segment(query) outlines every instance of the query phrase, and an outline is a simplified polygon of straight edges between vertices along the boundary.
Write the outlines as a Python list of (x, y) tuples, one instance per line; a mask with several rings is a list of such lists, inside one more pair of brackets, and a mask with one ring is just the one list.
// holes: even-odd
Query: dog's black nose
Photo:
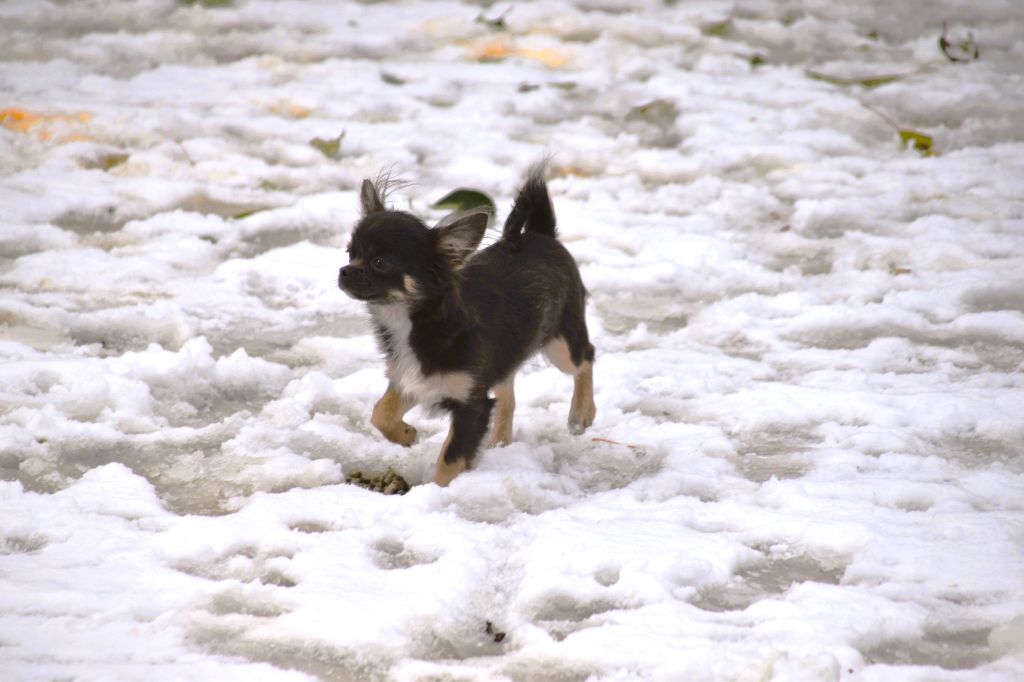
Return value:
[(343, 267), (339, 270), (338, 281), (339, 288), (347, 292), (351, 293), (358, 290), (364, 289), (368, 283), (364, 272), (357, 266), (350, 264)]

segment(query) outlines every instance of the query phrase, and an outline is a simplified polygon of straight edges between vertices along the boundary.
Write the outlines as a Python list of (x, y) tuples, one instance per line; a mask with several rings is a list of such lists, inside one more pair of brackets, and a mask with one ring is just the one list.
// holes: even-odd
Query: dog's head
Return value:
[(454, 280), (453, 276), (477, 248), (486, 228), (488, 217), (483, 213), (474, 213), (443, 220), (433, 228), (429, 228), (419, 219), (409, 213), (386, 209), (381, 194), (373, 182), (368, 179), (363, 181), (360, 194), (362, 217), (354, 231), (348, 248), (349, 264), (340, 269), (338, 280), (339, 288), (353, 298), (371, 303), (392, 303), (427, 299), (445, 295), (446, 287)]

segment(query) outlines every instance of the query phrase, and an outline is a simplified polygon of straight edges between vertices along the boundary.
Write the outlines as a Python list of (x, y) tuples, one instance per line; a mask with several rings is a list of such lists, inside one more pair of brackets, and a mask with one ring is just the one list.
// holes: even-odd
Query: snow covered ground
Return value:
[[(1024, 680), (1024, 4), (1010, 0), (635, 2), (620, 0), (529, 3), (244, 1), (216, 7), (165, 0), (63, 3), (17, 0), (0, 3), (0, 679), (9, 680)], [(537, 359), (520, 374), (515, 443), (481, 453), (478, 467), (443, 490), (428, 482), (447, 424), (414, 410), (420, 440), (409, 451), (384, 441), (369, 424), (369, 410), (386, 383), (364, 309), (334, 286), (357, 210), (357, 182), (387, 167), (414, 184), (393, 196), (397, 205), (437, 219), (429, 204), (458, 185), (491, 193), (503, 214), (527, 166), (552, 153), (551, 188), (563, 235), (591, 291), (590, 322), (596, 349), (597, 423), (579, 438), (564, 427), (572, 381)], [(415, 485), (406, 496), (387, 496), (344, 483), (347, 474), (392, 468)], [(900, 143), (899, 128), (931, 137), (931, 156)], [(910, 74), (879, 85), (835, 82)], [(946, 26), (955, 63), (938, 48)]]

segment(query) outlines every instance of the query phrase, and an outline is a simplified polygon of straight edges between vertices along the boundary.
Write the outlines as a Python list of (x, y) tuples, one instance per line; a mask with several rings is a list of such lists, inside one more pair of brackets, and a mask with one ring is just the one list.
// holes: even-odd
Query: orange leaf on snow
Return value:
[(476, 50), (475, 58), (479, 61), (499, 61), (508, 58), (513, 53), (505, 42), (499, 41), (493, 41), (485, 44)]
[(269, 111), (279, 116), (296, 119), (301, 119), (309, 117), (314, 111), (312, 107), (303, 105), (287, 99), (282, 99), (267, 104), (266, 107)]
[(569, 61), (567, 56), (551, 48), (532, 48), (518, 47), (506, 40), (498, 40), (489, 41), (471, 48), (470, 53), (471, 58), (483, 62), (496, 62), (512, 57), (517, 57), (537, 61), (549, 68), (555, 69), (564, 67)]
[(0, 121), (6, 128), (20, 132), (25, 132), (38, 123), (39, 117), (19, 109), (5, 109), (0, 112)]
[(87, 112), (80, 112), (73, 114), (38, 114), (17, 108), (0, 109), (0, 124), (9, 130), (22, 133), (27, 133), (37, 128), (36, 134), (39, 140), (46, 141), (53, 139), (57, 133), (65, 130), (69, 133), (56, 138), (58, 142), (77, 141), (88, 138), (77, 129), (79, 124), (89, 123), (92, 115)]
[(522, 49), (516, 52), (522, 57), (539, 61), (549, 68), (561, 68), (568, 62), (568, 58), (564, 55), (551, 48), (543, 48), (539, 49)]

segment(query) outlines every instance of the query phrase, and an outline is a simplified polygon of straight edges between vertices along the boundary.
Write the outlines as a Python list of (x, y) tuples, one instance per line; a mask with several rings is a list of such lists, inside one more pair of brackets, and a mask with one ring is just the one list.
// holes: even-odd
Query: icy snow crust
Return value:
[[(1024, 5), (1016, 2), (552, 2), (484, 7), (470, 3), (238, 2), (220, 10), (165, 1), (55, 4), (30, 0), (0, 4), (1, 103), (37, 117), (6, 117), (0, 135), (0, 677), (6, 680), (1024, 680)], [(491, 193), (504, 211), (527, 166), (551, 152), (551, 188), (565, 242), (581, 264), (596, 349), (597, 423), (579, 438), (564, 427), (572, 381), (538, 360), (520, 374), (515, 443), (481, 453), (477, 468), (442, 490), (428, 482), (447, 424), (413, 411), (420, 439), (409, 451), (384, 441), (369, 425), (370, 407), (386, 385), (364, 307), (338, 292), (334, 282), (357, 212), (356, 183), (386, 167), (414, 183), (390, 201), (438, 220), (428, 204), (459, 185)], [(406, 496), (385, 496), (343, 483), (347, 473), (390, 468), (415, 485)], [(981, 59), (954, 65), (936, 47), (943, 20), (955, 38), (974, 33)], [(813, 80), (806, 69), (849, 78), (924, 70), (873, 89)], [(877, 112), (934, 138), (935, 157), (902, 147), (895, 130)], [(344, 134), (336, 159), (309, 144)]]

